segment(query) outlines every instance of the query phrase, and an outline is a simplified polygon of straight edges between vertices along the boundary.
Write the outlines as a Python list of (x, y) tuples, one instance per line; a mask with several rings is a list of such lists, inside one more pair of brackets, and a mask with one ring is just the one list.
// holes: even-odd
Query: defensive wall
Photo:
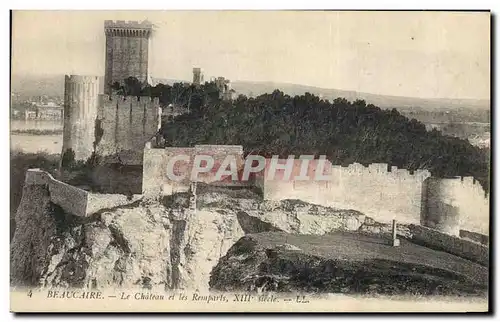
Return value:
[[(276, 166), (272, 165), (271, 159), (266, 159), (266, 164), (263, 170), (257, 173), (247, 181), (241, 181), (243, 161), (241, 146), (206, 146), (200, 145), (193, 148), (156, 148), (151, 141), (144, 151), (143, 172), (143, 194), (148, 196), (167, 195), (182, 191), (188, 191), (191, 182), (190, 176), (196, 155), (213, 155), (216, 163), (211, 172), (202, 174), (197, 177), (197, 181), (215, 185), (256, 187), (260, 189), (265, 200), (298, 199), (315, 204), (342, 209), (352, 209), (360, 211), (380, 222), (388, 223), (394, 219), (401, 223), (427, 226), (459, 237), (461, 230), (488, 235), (489, 225), (489, 198), (485, 193), (480, 184), (469, 177), (448, 179), (444, 178), (433, 178), (428, 170), (417, 170), (412, 172), (382, 163), (377, 163), (366, 166), (356, 163), (347, 166), (333, 165), (327, 160), (310, 160), (303, 170), (304, 162), (299, 159), (279, 159)], [(226, 176), (223, 180), (215, 180), (215, 175), (225, 155), (234, 155), (237, 161), (238, 179)], [(179, 181), (172, 180), (167, 175), (169, 161), (181, 155), (187, 155), (187, 160), (176, 160), (173, 170), (174, 175), (183, 175), (183, 179)], [(291, 172), (285, 175), (285, 171), (281, 166), (291, 161)], [(328, 180), (317, 177), (318, 173), (323, 176), (328, 176)], [(307, 180), (298, 177), (305, 174)]]
[[(98, 78), (94, 76), (81, 76), (73, 75), (65, 77), (65, 89), (63, 157), (68, 150), (73, 150), (75, 159), (85, 161), (95, 152), (107, 164), (120, 164), (118, 169), (105, 169), (92, 177), (94, 186), (103, 187), (101, 192), (110, 193), (157, 195), (166, 195), (188, 190), (191, 183), (190, 174), (196, 156), (212, 156), (216, 160), (212, 170), (197, 177), (198, 182), (228, 186), (255, 186), (261, 189), (264, 198), (269, 200), (298, 199), (321, 205), (345, 209), (356, 209), (381, 222), (388, 222), (395, 218), (402, 223), (419, 224), (458, 236), (461, 229), (485, 235), (489, 233), (489, 198), (484, 192), (480, 184), (471, 177), (457, 178), (432, 178), (427, 170), (410, 171), (385, 164), (373, 164), (366, 166), (354, 163), (346, 167), (332, 164), (328, 161), (310, 160), (306, 173), (315, 178), (317, 170), (329, 176), (329, 180), (295, 180), (301, 172), (302, 160), (278, 160), (278, 164), (293, 163), (291, 178), (283, 180), (284, 170), (270, 171), (272, 164), (268, 158), (264, 170), (249, 181), (242, 181), (229, 175), (217, 180), (214, 175), (228, 155), (234, 156), (239, 177), (244, 163), (242, 146), (198, 145), (192, 148), (157, 148), (150, 139), (156, 135), (161, 125), (162, 111), (158, 98), (98, 95)], [(180, 155), (188, 155), (188, 160), (175, 162), (174, 174), (186, 176), (178, 182), (167, 177), (168, 160)], [(50, 185), (57, 198), (72, 200), (66, 194), (76, 195), (79, 201), (84, 192), (73, 190), (68, 186), (56, 193), (63, 185)], [(84, 202), (65, 205), (64, 201), (57, 201), (75, 213), (81, 213)], [(274, 178), (268, 178), (271, 172), (276, 173)], [(136, 167), (132, 169), (125, 169), (121, 166)], [(102, 175), (103, 171), (109, 175)]]
[[(345, 167), (331, 164), (327, 159), (319, 166), (319, 160), (310, 160), (306, 175), (315, 179), (316, 171), (321, 170), (323, 175), (330, 176), (329, 180), (294, 180), (300, 173), (301, 160), (295, 159), (290, 180), (283, 179), (284, 170), (277, 168), (274, 179), (268, 176), (271, 165), (270, 159), (267, 159), (265, 168), (256, 181), (256, 185), (262, 190), (264, 198), (269, 200), (298, 199), (321, 205), (344, 209), (354, 209), (362, 212), (380, 222), (389, 222), (394, 219), (407, 224), (419, 224), (442, 231), (454, 236), (468, 235), (465, 231), (489, 235), (489, 196), (478, 182), (472, 177), (440, 178), (432, 177), (428, 170), (417, 170), (412, 172), (382, 163), (376, 163), (365, 166), (355, 163)], [(279, 159), (278, 163), (284, 165), (288, 160)]]
[(128, 165), (141, 165), (143, 160), (143, 152), (145, 144), (156, 134), (161, 126), (161, 117), (162, 111), (158, 98), (129, 96), (121, 96), (101, 95), (97, 113), (96, 128), (96, 135), (97, 139), (96, 152), (99, 156), (116, 158), (115, 162)]
[(85, 161), (92, 156), (93, 152), (100, 156), (110, 159), (109, 163), (119, 163), (127, 165), (141, 165), (144, 146), (158, 131), (161, 126), (162, 110), (158, 98), (114, 95), (98, 95), (99, 83), (97, 76), (84, 76), (72, 75), (65, 77), (65, 94), (62, 156), (70, 149), (74, 152), (75, 160)]
[(51, 202), (61, 207), (66, 212), (75, 216), (85, 217), (98, 211), (132, 203), (141, 198), (140, 194), (131, 197), (115, 194), (103, 194), (93, 193), (65, 183), (55, 179), (51, 174), (39, 169), (30, 169), (26, 171), (25, 181), (25, 185), (41, 185), (46, 186), (49, 192)]
[[(399, 222), (419, 224), (422, 204), (421, 197), (424, 180), (431, 175), (427, 170), (418, 170), (411, 174), (408, 170), (390, 167), (386, 164), (371, 164), (366, 167), (357, 163), (345, 167), (338, 165), (333, 165), (327, 160), (322, 161), (323, 165), (320, 166), (320, 160), (310, 160), (307, 174), (310, 180), (295, 180), (300, 173), (302, 161), (297, 159), (288, 162), (293, 162), (292, 174), (289, 178), (283, 178), (285, 170), (277, 169), (274, 179), (269, 176), (272, 161), (268, 159), (264, 170), (258, 181), (265, 199), (271, 200), (294, 199), (300, 199), (311, 203), (343, 209), (354, 209), (362, 212), (380, 222), (388, 222), (396, 218)], [(329, 176), (328, 180), (316, 180), (317, 171), (321, 171), (320, 175)], [(284, 165), (288, 160), (280, 159), (277, 163)]]
[[(66, 212), (75, 216), (86, 217), (94, 213), (112, 208), (129, 204), (141, 199), (143, 195), (128, 196), (115, 194), (102, 194), (92, 193), (65, 183), (55, 179), (48, 173), (39, 169), (29, 169), (26, 174), (25, 181), (25, 186), (32, 185), (43, 185), (48, 189), (51, 202), (58, 205)], [(460, 238), (435, 229), (416, 224), (411, 224), (407, 226), (410, 234), (407, 238), (416, 243), (421, 244), (427, 247), (447, 252), (487, 266), (489, 262), (489, 246), (483, 242), (475, 242), (464, 238)], [(186, 152), (179, 148), (168, 148), (162, 153), (162, 149), (149, 149), (154, 152), (159, 152), (158, 156), (175, 156), (177, 152)], [(190, 200), (190, 210), (195, 211), (192, 205), (196, 204), (196, 194), (193, 188), (193, 183), (187, 180), (188, 186), (183, 187), (184, 191), (192, 191), (193, 195)], [(167, 196), (170, 192), (161, 186), (161, 178), (158, 182), (149, 181), (155, 184), (149, 187), (159, 184), (163, 191), (151, 191), (155, 193), (160, 192)], [(234, 147), (229, 146), (228, 151), (235, 151)], [(189, 148), (191, 152), (195, 152), (196, 148)]]

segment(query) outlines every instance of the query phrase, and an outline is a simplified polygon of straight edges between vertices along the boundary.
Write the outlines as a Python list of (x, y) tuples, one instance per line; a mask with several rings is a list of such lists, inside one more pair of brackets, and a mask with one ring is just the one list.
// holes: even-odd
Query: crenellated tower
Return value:
[(98, 76), (65, 75), (64, 107), (63, 142), (62, 153), (62, 157), (78, 161), (85, 161), (92, 155), (94, 142), (95, 138), (94, 133), (95, 121), (97, 116), (98, 106), (99, 84)]
[(203, 71), (202, 69), (198, 67), (194, 67), (193, 70), (193, 84), (198, 86), (204, 83), (204, 76)]
[(116, 21), (106, 20), (104, 24), (106, 39), (105, 78), (105, 82), (104, 86), (106, 94), (111, 94), (110, 86), (116, 82), (121, 83), (128, 77), (136, 77), (140, 82), (148, 82), (149, 42), (153, 27), (152, 23), (145, 21), (141, 22), (131, 21)]

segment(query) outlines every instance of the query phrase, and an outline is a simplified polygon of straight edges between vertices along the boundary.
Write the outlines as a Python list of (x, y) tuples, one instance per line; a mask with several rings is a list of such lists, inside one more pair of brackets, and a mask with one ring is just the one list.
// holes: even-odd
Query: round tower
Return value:
[(421, 221), (421, 225), (438, 230), (445, 233), (458, 236), (460, 228), (460, 219), (459, 202), (456, 192), (457, 187), (460, 183), (460, 178), (441, 178), (429, 177), (424, 182), (424, 187), (423, 196), (424, 194), (425, 207)]
[(91, 156), (94, 149), (93, 145), (95, 138), (94, 132), (95, 126), (95, 121), (97, 116), (98, 104), (99, 85), (98, 76), (93, 76), (65, 75), (64, 113), (63, 139), (62, 156), (62, 167), (74, 161), (85, 161)]

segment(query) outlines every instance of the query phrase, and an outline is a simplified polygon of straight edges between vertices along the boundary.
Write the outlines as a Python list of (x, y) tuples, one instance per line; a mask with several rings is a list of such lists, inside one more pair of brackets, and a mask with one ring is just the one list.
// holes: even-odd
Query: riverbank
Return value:
[(35, 135), (62, 135), (63, 133), (63, 129), (14, 129), (16, 130), (11, 130), (11, 135), (16, 134)]
[(25, 153), (35, 153), (44, 152), (50, 154), (60, 154), (62, 149), (62, 140), (63, 142), (62, 134), (42, 135), (21, 134), (17, 134), (11, 133), (10, 138), (10, 150), (21, 151)]

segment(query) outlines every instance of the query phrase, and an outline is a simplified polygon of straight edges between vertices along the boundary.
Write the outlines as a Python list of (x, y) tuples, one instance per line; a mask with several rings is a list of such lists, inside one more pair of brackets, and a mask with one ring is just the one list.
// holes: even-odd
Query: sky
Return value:
[(434, 98), (490, 99), (490, 14), (482, 12), (371, 12), (295, 11), (14, 11), (12, 21), (12, 73), (21, 75), (30, 74), (59, 74), (104, 75), (104, 55), (105, 51), (104, 20), (149, 20), (156, 26), (151, 42), (149, 69), (152, 77), (185, 80), (192, 80), (192, 67), (204, 68), (206, 79), (212, 76), (222, 76), (234, 80), (283, 82), (387, 95)]

